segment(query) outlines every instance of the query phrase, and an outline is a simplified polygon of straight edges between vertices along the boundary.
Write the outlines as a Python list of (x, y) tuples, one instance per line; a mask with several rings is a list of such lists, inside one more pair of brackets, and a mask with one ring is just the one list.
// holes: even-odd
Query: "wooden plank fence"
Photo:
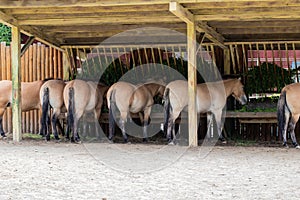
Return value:
[[(62, 78), (63, 76), (62, 56), (62, 52), (58, 50), (51, 47), (46, 46), (40, 43), (38, 43), (30, 46), (25, 53), (21, 58), (21, 82), (30, 82), (38, 80), (42, 80), (48, 78)], [(10, 46), (8, 46), (3, 41), (0, 46), (0, 60), (1, 58), (0, 67), (0, 80), (11, 80), (11, 50)], [(22, 115), (22, 133), (38, 133), (39, 129), (39, 122), (40, 114), (38, 110), (23, 112)], [(8, 108), (4, 116), (3, 121), (3, 127), (5, 132), (12, 133), (12, 119), (11, 108)]]
[[(121, 62), (129, 69), (142, 64), (147, 64), (154, 62), (166, 65), (171, 66), (176, 70), (182, 72), (181, 67), (186, 60), (184, 58), (186, 55), (186, 44), (174, 44), (162, 45), (158, 45), (128, 46), (97, 46), (93, 47), (89, 46), (65, 46), (70, 57), (77, 57), (77, 59), (73, 59), (72, 67), (75, 74), (78, 68), (82, 72), (95, 74), (95, 68), (100, 68), (106, 66), (110, 63), (116, 71), (120, 70), (121, 76), (125, 73), (124, 69), (118, 69)], [(279, 42), (258, 42), (236, 43), (227, 43), (229, 51), (225, 53), (213, 45), (209, 44), (202, 45), (202, 48), (200, 48), (198, 54), (204, 53), (204, 55), (210, 56), (210, 60), (203, 56), (200, 59), (212, 62), (217, 65), (218, 70), (224, 75), (228, 73), (231, 75), (243, 76), (246, 82), (248, 71), (256, 67), (260, 68), (261, 64), (265, 62), (269, 63), (273, 63), (285, 70), (291, 71), (292, 66), (300, 63), (300, 42), (295, 41), (287, 42)], [(282, 137), (278, 134), (278, 130), (275, 118), (270, 121), (260, 119), (252, 120), (250, 115), (249, 119), (244, 117), (241, 119), (238, 117), (228, 117), (225, 126), (230, 124), (230, 128), (226, 127), (228, 134), (232, 139), (236, 139), (264, 141), (280, 141)], [(206, 133), (206, 120), (202, 121), (199, 131), (199, 138), (203, 138)], [(92, 58), (88, 65), (83, 64), (88, 58)], [(298, 138), (300, 138), (299, 130), (297, 132)], [(298, 75), (294, 80), (299, 81)], [(234, 106), (229, 109), (235, 109), (238, 107)], [(99, 62), (99, 67), (94, 64)], [(79, 59), (83, 62), (78, 62)]]
[[(94, 72), (99, 68), (107, 67), (108, 64), (113, 66), (114, 70), (122, 75), (129, 69), (136, 66), (153, 62), (171, 66), (178, 71), (183, 72), (182, 67), (186, 65), (186, 48), (185, 44), (173, 44), (161, 45), (139, 46), (99, 46), (95, 47), (89, 46), (66, 46), (66, 56), (70, 59), (71, 75), (78, 75), (80, 70), (91, 75), (98, 74)], [(204, 54), (201, 59), (216, 65), (220, 72), (230, 72), (230, 74), (243, 75), (245, 79), (248, 71), (264, 62), (274, 63), (286, 70), (291, 70), (292, 65), (297, 66), (300, 61), (300, 42), (268, 42), (264, 43), (260, 42), (254, 43), (227, 43), (229, 50), (226, 54), (227, 56), (214, 46), (210, 44), (204, 44), (197, 54)], [(51, 77), (56, 78), (63, 78), (62, 52), (38, 43), (31, 45), (21, 59), (22, 67), (22, 81), (32, 81)], [(252, 121), (252, 123), (245, 123), (237, 118), (230, 121), (230, 136), (233, 138), (257, 140), (261, 141), (280, 140), (277, 129), (276, 123), (257, 123), (260, 121)], [(25, 132), (37, 133), (39, 128), (39, 115), (38, 111), (31, 111), (22, 114), (22, 131)], [(0, 79), (11, 79), (10, 48), (1, 42), (0, 51), (1, 64)], [(3, 122), (5, 131), (11, 132), (11, 110), (8, 109)], [(206, 130), (206, 123), (204, 120), (198, 134), (204, 137)], [(297, 137), (300, 138), (298, 128), (296, 129)], [(294, 80), (299, 81), (298, 75)], [(229, 109), (235, 109), (235, 106)]]

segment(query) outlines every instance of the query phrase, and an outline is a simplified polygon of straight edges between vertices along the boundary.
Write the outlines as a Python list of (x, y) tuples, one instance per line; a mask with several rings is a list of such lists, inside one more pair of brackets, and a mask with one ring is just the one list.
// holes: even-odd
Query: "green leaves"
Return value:
[(0, 24), (0, 42), (5, 42), (9, 45), (11, 41), (11, 28), (3, 24)]
[(256, 93), (280, 92), (281, 90), (284, 86), (293, 82), (292, 77), (292, 73), (291, 73), (287, 70), (282, 68), (277, 65), (272, 63), (269, 63), (263, 62), (260, 67), (258, 66), (253, 67), (253, 69), (249, 70), (247, 74), (247, 78), (246, 82), (245, 87), (246, 92), (250, 95)]

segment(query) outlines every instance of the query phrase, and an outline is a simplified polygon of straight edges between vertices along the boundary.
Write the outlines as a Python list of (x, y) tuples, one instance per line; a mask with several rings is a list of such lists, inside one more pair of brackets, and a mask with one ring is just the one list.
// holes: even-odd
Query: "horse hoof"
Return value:
[(1, 139), (3, 140), (7, 140), (8, 139), (6, 135), (1, 135)]
[(60, 143), (61, 141), (61, 139), (56, 139), (55, 141), (56, 143)]
[(174, 141), (172, 141), (168, 143), (168, 145), (173, 146), (175, 145)]
[(284, 142), (283, 147), (288, 148), (290, 147), (285, 143)]
[(113, 144), (114, 143), (112, 139), (109, 139), (108, 142), (109, 144)]
[(300, 146), (298, 145), (294, 147), (297, 149), (300, 149)]
[(150, 141), (147, 139), (143, 138), (143, 143), (148, 143)]

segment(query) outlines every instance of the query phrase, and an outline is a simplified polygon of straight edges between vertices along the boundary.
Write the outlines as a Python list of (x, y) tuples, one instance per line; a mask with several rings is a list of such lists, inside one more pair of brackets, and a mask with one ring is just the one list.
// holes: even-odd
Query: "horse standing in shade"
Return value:
[[(101, 108), (103, 103), (103, 97), (108, 88), (108, 87), (100, 83), (90, 81), (78, 80), (77, 79), (69, 82), (66, 85), (63, 92), (64, 101), (67, 111), (67, 119), (68, 123), (67, 138), (69, 138), (69, 129), (72, 133), (71, 141), (75, 142), (79, 142), (79, 136), (77, 131), (78, 129), (78, 121), (84, 114), (89, 112), (93, 112), (96, 119), (98, 120), (100, 116), (101, 112)], [(98, 134), (97, 125), (96, 127), (96, 131)]]
[(162, 97), (165, 88), (164, 84), (152, 83), (148, 83), (137, 86), (127, 82), (120, 81), (112, 85), (109, 89), (107, 93), (107, 103), (109, 110), (109, 140), (112, 141), (114, 135), (115, 129), (114, 131), (115, 125), (114, 115), (118, 109), (120, 113), (120, 128), (122, 132), (123, 137), (125, 144), (128, 140), (125, 129), (125, 124), (130, 113), (138, 113), (140, 117), (141, 121), (143, 125), (143, 140), (146, 141), (148, 136), (147, 135), (147, 128), (151, 112), (151, 108), (154, 103), (154, 96), (159, 95)]
[[(221, 133), (222, 129), (223, 108), (225, 107), (226, 103), (227, 97), (231, 95), (236, 99), (243, 105), (247, 103), (247, 98), (245, 94), (243, 89), (243, 85), (240, 79), (228, 79), (228, 80), (198, 84), (197, 87), (196, 101), (197, 107), (197, 113), (211, 113), (214, 115), (217, 125), (217, 129), (220, 140), (225, 141)], [(187, 81), (181, 80), (177, 80), (169, 83), (166, 87), (164, 95), (164, 102), (165, 100), (164, 109), (165, 116), (164, 119), (164, 129), (166, 133), (168, 141), (171, 144), (176, 141), (175, 132), (174, 128), (175, 122), (182, 110), (187, 111), (188, 101), (188, 85)], [(173, 133), (173, 141), (171, 138), (171, 130)]]
[(42, 110), (41, 121), (40, 119), (41, 124), (40, 131), (40, 135), (46, 136), (46, 140), (50, 140), (50, 131), (48, 130), (48, 126), (50, 119), (50, 111), (49, 107), (51, 107), (53, 110), (51, 122), (52, 126), (52, 132), (54, 135), (56, 140), (59, 140), (57, 125), (64, 135), (63, 129), (60, 124), (58, 120), (58, 116), (59, 116), (61, 112), (65, 112), (64, 102), (63, 95), (64, 88), (66, 84), (63, 80), (49, 80), (42, 85), (40, 89), (40, 93), (39, 93)]
[(297, 142), (295, 134), (295, 127), (300, 115), (300, 105), (299, 101), (300, 95), (300, 83), (294, 83), (284, 87), (281, 92), (281, 94), (278, 101), (277, 108), (277, 115), (279, 131), (282, 134), (283, 138), (283, 145), (288, 148), (286, 134), (288, 128), (291, 136), (292, 142), (292, 143), (295, 148), (300, 148), (299, 144)]
[[(40, 80), (32, 82), (21, 82), (21, 111), (27, 111), (36, 109), (40, 109), (40, 100), (39, 95), (40, 89), (43, 84), (44, 83), (50, 79), (46, 79), (44, 80)], [(0, 81), (0, 132), (1, 136), (5, 137), (5, 135), (2, 124), (3, 116), (6, 109), (6, 108), (10, 106), (12, 102), (12, 81), (8, 80), (4, 80)]]

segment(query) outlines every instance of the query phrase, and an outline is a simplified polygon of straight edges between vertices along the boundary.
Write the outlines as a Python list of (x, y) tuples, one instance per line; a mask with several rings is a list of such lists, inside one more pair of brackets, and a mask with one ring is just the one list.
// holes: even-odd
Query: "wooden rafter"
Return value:
[(243, 13), (231, 14), (229, 13), (225, 14), (225, 13), (210, 15), (212, 14), (202, 15), (195, 15), (195, 20), (209, 21), (254, 21), (252, 20), (260, 21), (264, 21), (267, 19), (276, 19), (280, 20), (285, 19), (285, 20), (296, 19), (300, 20), (300, 12), (290, 13), (291, 12), (287, 12), (283, 13), (277, 13), (279, 14), (271, 13), (262, 13), (258, 14), (250, 13)]
[[(20, 8), (33, 7), (31, 8), (40, 7), (47, 7), (51, 6), (60, 7), (74, 7), (83, 6), (87, 7), (102, 6), (118, 6), (123, 5), (121, 6), (136, 5), (148, 5), (165, 4), (169, 4), (170, 0), (129, 0), (131, 1), (125, 0), (103, 0), (99, 1), (95, 0), (52, 0), (43, 1), (39, 0), (32, 0), (28, 1), (20, 0), (13, 0), (9, 1), (0, 1), (0, 8)], [(213, 0), (178, 0), (179, 4), (186, 3), (188, 4), (193, 3), (211, 3), (212, 5), (217, 3), (226, 4), (232, 4), (244, 2), (246, 6), (248, 1), (249, 0), (217, 0), (219, 1)], [(271, 5), (277, 1), (273, 0), (251, 0), (252, 4), (259, 4), (263, 2)], [(289, 4), (288, 1), (281, 2), (283, 1), (278, 1), (279, 4)], [(295, 4), (296, 1), (290, 2)]]
[(210, 27), (205, 23), (201, 21), (196, 21), (195, 17), (194, 16), (191, 12), (184, 8), (177, 2), (170, 2), (169, 10), (175, 15), (187, 23), (196, 23), (196, 30), (200, 32), (204, 32), (206, 33), (206, 37), (216, 44), (222, 48), (227, 48), (224, 44), (224, 40), (223, 36), (218, 33), (212, 28)]
[(48, 19), (31, 19), (33, 20), (28, 19), (20, 20), (19, 23), (21, 25), (27, 25), (36, 26), (40, 25), (53, 26), (55, 25), (60, 26), (84, 25), (88, 24), (92, 25), (93, 24), (102, 24), (100, 25), (107, 24), (120, 24), (133, 23), (137, 24), (152, 23), (155, 21), (158, 21), (162, 23), (171, 21), (174, 22), (180, 22), (180, 19), (170, 15), (159, 15), (153, 16), (155, 15), (149, 16), (126, 16), (128, 17), (122, 16), (124, 17), (116, 16), (117, 17), (109, 16), (89, 17), (73, 18), (75, 17), (69, 18), (65, 18), (56, 19), (58, 18)]
[(23, 26), (21, 27), (17, 19), (13, 18), (14, 17), (9, 16), (1, 11), (0, 12), (0, 21), (7, 25), (12, 26), (20, 27), (22, 33), (23, 33), (29, 36), (35, 36), (37, 40), (38, 40), (48, 45), (58, 48), (59, 44), (59, 43), (56, 39), (47, 37), (47, 36), (35, 28), (28, 26)]

